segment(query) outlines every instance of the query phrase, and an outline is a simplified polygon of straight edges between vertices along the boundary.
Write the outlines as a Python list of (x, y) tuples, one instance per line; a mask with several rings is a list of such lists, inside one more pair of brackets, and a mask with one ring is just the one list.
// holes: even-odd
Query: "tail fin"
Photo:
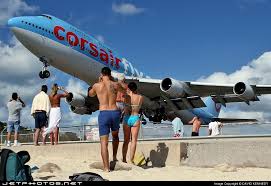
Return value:
[(215, 103), (211, 97), (207, 97), (204, 101), (204, 102), (206, 106), (207, 107), (203, 108), (204, 110), (212, 115), (214, 116), (212, 117), (218, 117), (219, 114), (221, 109), (221, 104), (219, 103)]

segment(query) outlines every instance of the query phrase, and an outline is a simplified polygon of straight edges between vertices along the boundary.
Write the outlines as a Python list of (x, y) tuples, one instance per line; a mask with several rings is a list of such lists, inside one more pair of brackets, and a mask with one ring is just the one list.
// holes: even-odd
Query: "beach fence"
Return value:
[[(99, 132), (98, 125), (82, 124), (81, 125), (71, 126), (67, 126), (61, 125), (59, 132), (59, 143), (80, 142), (99, 142)], [(171, 123), (164, 123), (160, 124), (154, 123), (147, 123), (146, 125), (142, 124), (139, 133), (138, 140), (147, 140), (170, 139), (177, 139), (173, 137), (173, 131)], [(238, 125), (225, 125), (221, 137), (228, 137), (247, 135), (260, 135), (271, 134), (271, 123), (265, 123), (267, 124), (260, 123), (262, 124)], [(34, 140), (34, 129), (30, 129), (28, 130), (20, 131), (19, 136), (19, 142), (27, 144), (33, 144)], [(202, 138), (208, 137), (208, 126), (202, 126), (200, 130), (200, 136), (196, 138), (195, 136), (193, 139)], [(191, 125), (184, 125), (184, 138), (181, 139), (191, 138)], [(2, 146), (6, 144), (6, 140), (7, 132), (5, 126), (0, 133), (1, 144)], [(121, 123), (119, 131), (119, 137), (120, 141), (123, 141), (123, 128)], [(50, 143), (50, 136), (48, 135), (46, 139), (46, 142)], [(39, 141), (42, 141), (41, 134)], [(13, 134), (11, 140), (13, 143)], [(109, 137), (111, 141), (111, 134)]]
[[(73, 126), (64, 126), (59, 128), (59, 142), (97, 142), (100, 140), (99, 136), (99, 132), (98, 125), (81, 124), (83, 125)], [(30, 129), (28, 130), (20, 131), (19, 134), (19, 142), (23, 144), (33, 144), (34, 142), (34, 129)], [(153, 130), (151, 131), (160, 130), (157, 128), (163, 128), (162, 126), (160, 127), (155, 126), (157, 127), (141, 127), (139, 133), (139, 140), (143, 140), (143, 139), (152, 137), (154, 136), (144, 136), (144, 134), (152, 134), (148, 131)], [(6, 140), (7, 134), (7, 127), (5, 126), (1, 131), (0, 135), (1, 141), (1, 146), (5, 146), (7, 142)], [(120, 141), (122, 141), (123, 137), (123, 129), (121, 124), (119, 132)], [(50, 143), (50, 137), (51, 136), (47, 135), (46, 140), (46, 142)], [(154, 133), (157, 138), (162, 137), (162, 134), (158, 135), (154, 131)], [(11, 142), (13, 142), (13, 133), (11, 137)], [(42, 137), (40, 134), (40, 137), (39, 141), (42, 141)], [(110, 135), (110, 139), (111, 141), (111, 137)]]

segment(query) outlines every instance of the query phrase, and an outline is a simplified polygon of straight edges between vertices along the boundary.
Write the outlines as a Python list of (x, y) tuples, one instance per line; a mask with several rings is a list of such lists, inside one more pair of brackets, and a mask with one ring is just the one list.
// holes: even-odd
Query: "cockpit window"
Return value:
[(47, 15), (43, 15), (45, 14), (41, 15), (42, 16), (52, 20), (52, 17), (51, 17)]

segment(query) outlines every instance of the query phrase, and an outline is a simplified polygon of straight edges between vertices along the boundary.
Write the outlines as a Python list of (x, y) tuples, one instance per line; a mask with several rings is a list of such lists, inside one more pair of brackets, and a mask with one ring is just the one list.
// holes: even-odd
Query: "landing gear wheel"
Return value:
[(44, 78), (49, 78), (50, 76), (50, 72), (48, 70), (44, 70), (46, 71), (43, 71), (43, 74)]
[(42, 80), (43, 79), (45, 78), (43, 74), (43, 71), (40, 71), (39, 76)]

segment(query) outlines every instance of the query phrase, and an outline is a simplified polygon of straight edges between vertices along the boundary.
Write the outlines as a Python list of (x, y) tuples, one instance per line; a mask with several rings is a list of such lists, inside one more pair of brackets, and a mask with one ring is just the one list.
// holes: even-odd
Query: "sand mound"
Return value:
[(223, 172), (236, 172), (237, 171), (236, 167), (230, 165), (226, 163), (222, 163), (224, 164), (220, 164), (214, 167), (214, 169), (219, 170)]
[(43, 165), (42, 165), (38, 171), (38, 173), (44, 172), (48, 172), (52, 173), (57, 171), (61, 171), (61, 168), (57, 165), (53, 163), (47, 163)]
[[(110, 164), (110, 169), (116, 171), (122, 170), (126, 170), (127, 171), (132, 170), (132, 165), (129, 165), (129, 164), (117, 161), (111, 161)], [(90, 164), (89, 167), (89, 168), (94, 169), (99, 169), (103, 170), (103, 163), (101, 162), (94, 162)]]

